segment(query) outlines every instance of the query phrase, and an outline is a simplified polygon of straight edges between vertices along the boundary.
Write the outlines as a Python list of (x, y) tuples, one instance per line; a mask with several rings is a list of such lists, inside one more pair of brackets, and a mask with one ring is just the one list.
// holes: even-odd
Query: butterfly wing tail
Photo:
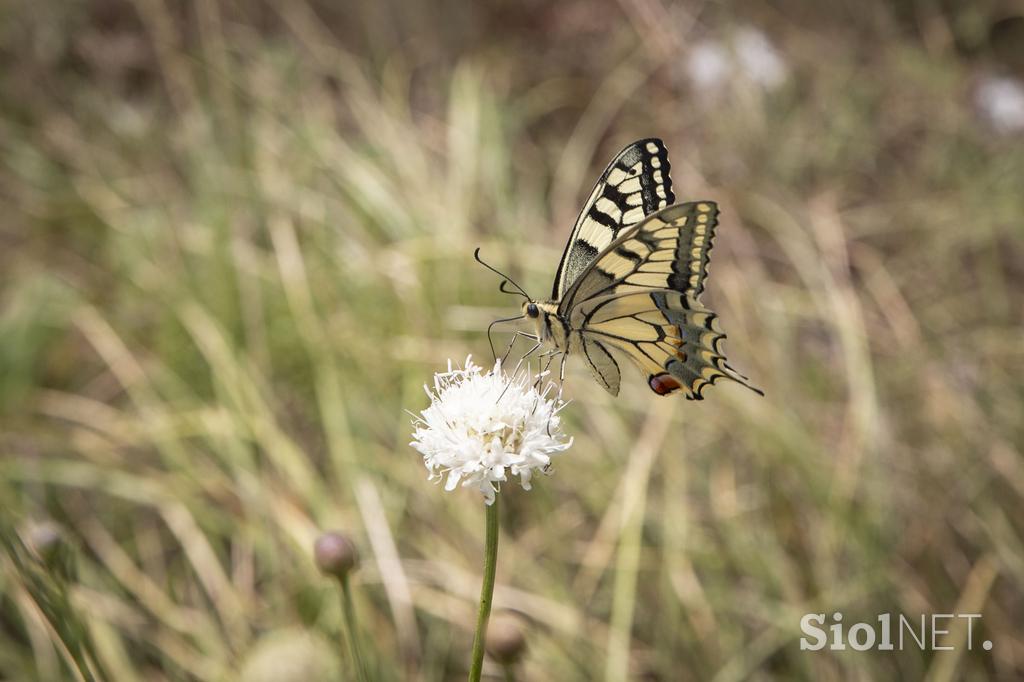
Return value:
[(649, 382), (653, 391), (661, 393), (659, 388), (668, 389), (666, 393), (674, 391), (673, 380), (678, 384), (687, 399), (701, 400), (705, 389), (723, 378), (736, 382), (763, 396), (763, 391), (751, 384), (748, 378), (730, 366), (722, 349), (722, 343), (726, 337), (719, 326), (717, 315), (697, 302), (694, 297), (685, 297), (679, 294), (666, 292), (652, 295), (655, 303), (678, 333), (678, 337), (666, 336), (666, 340), (676, 348), (675, 355), (666, 359), (663, 369), (666, 375), (650, 377)]

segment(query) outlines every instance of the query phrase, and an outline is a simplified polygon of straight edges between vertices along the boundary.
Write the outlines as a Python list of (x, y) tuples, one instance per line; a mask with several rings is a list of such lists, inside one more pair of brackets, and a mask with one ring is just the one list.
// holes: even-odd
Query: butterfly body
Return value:
[(569, 352), (570, 330), (565, 320), (558, 316), (558, 301), (548, 301), (528, 301), (523, 303), (522, 310), (524, 317), (533, 321), (535, 334), (540, 343), (553, 347), (553, 349), (564, 352)]
[(633, 143), (620, 152), (604, 171), (577, 220), (556, 274), (551, 300), (523, 302), (522, 314), (533, 322), (537, 342), (564, 356), (583, 356), (596, 380), (614, 395), (619, 392), (621, 373), (616, 357), (629, 359), (643, 372), (650, 388), (660, 396), (681, 392), (689, 399), (701, 399), (703, 390), (723, 377), (761, 393), (727, 363), (720, 347), (725, 335), (719, 328), (716, 314), (700, 304), (718, 213), (717, 205), (709, 200), (674, 204), (667, 152), (662, 141), (652, 138)]

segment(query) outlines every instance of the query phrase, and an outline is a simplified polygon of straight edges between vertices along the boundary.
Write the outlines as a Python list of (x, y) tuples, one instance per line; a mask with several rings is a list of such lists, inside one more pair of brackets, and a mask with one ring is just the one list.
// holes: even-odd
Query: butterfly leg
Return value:
[[(513, 336), (501, 360), (503, 366), (511, 353), (513, 347), (518, 338), (523, 337), (527, 338), (533, 341), (537, 344), (538, 348), (540, 344), (540, 340), (538, 336), (517, 330), (513, 334)], [(536, 347), (523, 356), (525, 357), (537, 349)]]
[[(554, 410), (549, 417), (546, 427), (547, 436), (552, 437), (551, 428), (551, 418), (554, 414)], [(555, 404), (556, 409), (561, 399), (561, 384), (559, 384), (559, 388)], [(552, 353), (545, 368), (546, 373), (554, 359), (555, 355)], [(563, 365), (564, 363), (564, 353), (562, 353), (563, 357)], [(556, 350), (556, 354), (562, 352)]]
[[(534, 410), (535, 412), (543, 393), (541, 389), (544, 378), (547, 374), (553, 361), (555, 355), (560, 352), (556, 348), (543, 353), (538, 356), (539, 366), (540, 370), (536, 376), (533, 388), (537, 391), (538, 395), (535, 401)], [(540, 367), (541, 358), (544, 361), (542, 370)]]
[(557, 349), (553, 349), (543, 353), (538, 356), (539, 364), (543, 359), (543, 367), (541, 370), (539, 366), (540, 371), (537, 376), (533, 387), (539, 391), (540, 389), (543, 378), (548, 372), (555, 356), (556, 355), (561, 352)]
[[(556, 397), (556, 404), (561, 403), (563, 394), (566, 361), (568, 357), (568, 353), (562, 352), (560, 350), (561, 354), (558, 383), (558, 391)], [(550, 428), (550, 419), (547, 427), (547, 431), (549, 436), (551, 435)]]
[[(560, 354), (562, 356), (560, 364), (560, 376), (558, 384), (558, 392), (555, 400), (556, 406), (561, 402), (562, 394), (562, 386), (564, 379), (564, 370), (567, 354), (559, 349), (554, 349), (543, 354), (542, 357), (546, 357), (547, 361), (543, 370), (543, 374), (546, 374), (554, 360), (555, 356)], [(551, 419), (552, 413), (546, 425), (546, 431), (548, 436), (552, 436), (551, 429)], [(535, 387), (540, 394), (540, 387), (541, 378), (539, 375)], [(540, 395), (537, 400), (539, 405)], [(536, 409), (536, 403), (534, 409)]]
[(527, 358), (542, 346), (541, 342), (531, 335), (521, 332), (516, 332), (517, 335), (521, 335), (536, 340), (535, 345), (531, 348), (522, 356), (520, 358), (515, 367), (511, 372), (509, 381), (506, 385), (502, 392), (497, 398), (496, 402), (500, 401), (510, 387), (515, 376), (516, 376), (524, 361)]
[(565, 371), (566, 361), (568, 357), (568, 353), (563, 353), (561, 359), (560, 364), (558, 384), (559, 386), (558, 395), (559, 401), (562, 396), (562, 390), (564, 385)]

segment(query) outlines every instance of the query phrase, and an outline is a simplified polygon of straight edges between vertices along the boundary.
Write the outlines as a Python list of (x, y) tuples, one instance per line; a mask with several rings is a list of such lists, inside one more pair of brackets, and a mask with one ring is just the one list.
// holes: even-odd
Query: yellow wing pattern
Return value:
[(670, 164), (664, 143), (656, 137), (635, 141), (620, 151), (603, 172), (578, 217), (566, 246), (555, 277), (552, 297), (559, 300), (604, 248), (623, 232), (656, 211), (673, 203), (674, 197), (670, 176)]
[(626, 354), (644, 373), (652, 390), (662, 395), (682, 390), (688, 399), (701, 399), (704, 389), (723, 377), (738, 382), (759, 393), (744, 377), (729, 366), (720, 348), (725, 336), (717, 324), (717, 315), (700, 304), (699, 295), (703, 290), (718, 211), (714, 202), (689, 202), (658, 211), (614, 240), (579, 278), (560, 305), (560, 314), (568, 321), (595, 375), (610, 392), (618, 392), (618, 369), (608, 349)]

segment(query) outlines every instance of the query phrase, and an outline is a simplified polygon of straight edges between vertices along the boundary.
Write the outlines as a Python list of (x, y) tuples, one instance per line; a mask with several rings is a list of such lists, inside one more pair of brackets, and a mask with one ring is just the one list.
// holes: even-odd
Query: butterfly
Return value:
[(641, 370), (653, 392), (663, 396), (680, 392), (688, 399), (701, 400), (705, 389), (724, 377), (764, 395), (728, 364), (720, 346), (725, 338), (716, 314), (701, 304), (719, 208), (713, 201), (674, 202), (667, 149), (661, 139), (652, 138), (635, 141), (618, 153), (601, 175), (577, 219), (556, 272), (550, 300), (535, 300), (514, 284), (525, 298), (520, 315), (533, 321), (535, 348), (547, 345), (549, 354), (562, 354), (562, 376), (568, 355), (582, 356), (597, 381), (612, 395), (618, 395), (621, 379), (619, 359), (629, 359)]

